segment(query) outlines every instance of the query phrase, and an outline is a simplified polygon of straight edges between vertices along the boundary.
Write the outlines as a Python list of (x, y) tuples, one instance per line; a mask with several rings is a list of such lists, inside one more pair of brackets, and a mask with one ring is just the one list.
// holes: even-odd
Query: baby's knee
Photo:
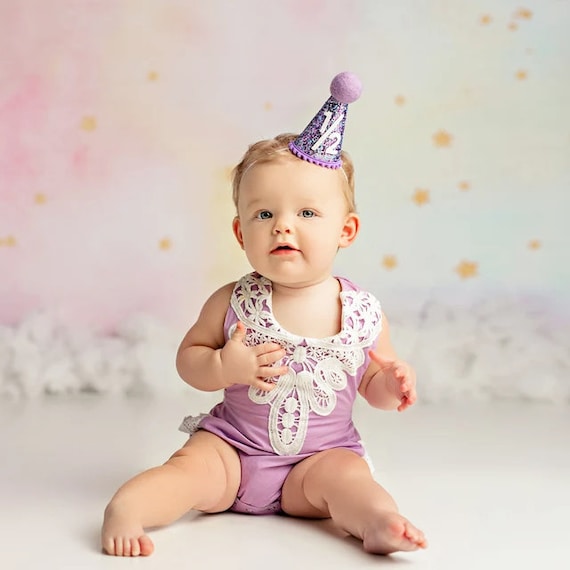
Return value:
[(340, 448), (325, 451), (315, 464), (311, 474), (316, 477), (337, 480), (349, 481), (353, 479), (360, 479), (364, 476), (371, 475), (369, 466), (363, 458), (355, 452), (348, 449)]

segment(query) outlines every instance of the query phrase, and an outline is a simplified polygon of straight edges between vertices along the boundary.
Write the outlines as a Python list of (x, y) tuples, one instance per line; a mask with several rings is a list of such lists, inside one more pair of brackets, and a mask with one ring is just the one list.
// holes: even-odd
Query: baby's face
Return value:
[(338, 247), (347, 247), (355, 237), (358, 226), (357, 214), (348, 212), (348, 205), (343, 190), (345, 182), (342, 172), (317, 166), (296, 158), (287, 156), (272, 162), (253, 166), (242, 179), (238, 204), (238, 215), (234, 221), (234, 232), (250, 263), (255, 270), (274, 282), (290, 286), (304, 286), (320, 282), (330, 276)]

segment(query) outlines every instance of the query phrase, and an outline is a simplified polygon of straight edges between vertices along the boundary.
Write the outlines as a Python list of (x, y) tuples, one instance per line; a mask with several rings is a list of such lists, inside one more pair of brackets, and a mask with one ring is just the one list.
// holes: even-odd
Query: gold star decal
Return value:
[(159, 76), (157, 72), (155, 71), (150, 71), (147, 76), (147, 79), (152, 82), (157, 81)]
[(81, 129), (85, 131), (90, 132), (94, 131), (97, 127), (97, 122), (94, 116), (84, 116), (81, 122)]
[(271, 111), (273, 107), (273, 106), (271, 102), (267, 101), (266, 103), (265, 101), (264, 107), (265, 111)]
[(488, 14), (486, 14), (481, 16), (480, 21), (481, 25), (489, 25), (492, 21), (492, 17)]
[(39, 193), (35, 195), (34, 200), (36, 204), (40, 205), (45, 204), (46, 200), (46, 198), (45, 194)]
[(516, 78), (519, 80), (523, 80), (527, 79), (528, 76), (527, 71), (523, 70), (519, 70), (516, 74)]
[(406, 99), (403, 95), (399, 95), (395, 97), (395, 101), (394, 99), (396, 105), (401, 106), (405, 105), (406, 101)]
[(166, 251), (171, 249), (172, 247), (172, 243), (170, 239), (168, 238), (164, 238), (159, 241), (159, 247), (162, 251)]
[(4, 246), (7, 247), (15, 247), (17, 242), (14, 236), (10, 235), (3, 239), (0, 238), (0, 247)]
[(462, 191), (469, 191), (471, 188), (471, 184), (467, 181), (461, 181), (460, 183), (459, 181), (458, 188)]
[(512, 31), (516, 31), (518, 28), (518, 24), (515, 22), (511, 22), (510, 24), (509, 22), (508, 28)]
[(442, 148), (446, 147), (450, 147), (453, 138), (451, 134), (442, 129), (435, 133), (432, 137), (435, 146)]
[(390, 270), (394, 269), (397, 265), (397, 260), (395, 256), (391, 255), (385, 255), (382, 261), (382, 264), (385, 269)]
[(531, 10), (524, 8), (520, 8), (515, 14), (516, 18), (529, 20), (532, 18), (533, 14)]
[(477, 276), (478, 264), (474, 262), (467, 261), (463, 261), (454, 269), (459, 275), (462, 279), (466, 279), (471, 278)]
[(416, 190), (413, 195), (412, 199), (418, 206), (422, 206), (430, 201), (429, 194), (429, 190), (425, 189), (416, 189)]
[(233, 167), (231, 166), (226, 166), (222, 171), (222, 176), (225, 181), (230, 181), (232, 178)]
[(537, 250), (541, 248), (542, 246), (541, 242), (538, 240), (531, 240), (528, 245), (528, 248), (532, 250)]

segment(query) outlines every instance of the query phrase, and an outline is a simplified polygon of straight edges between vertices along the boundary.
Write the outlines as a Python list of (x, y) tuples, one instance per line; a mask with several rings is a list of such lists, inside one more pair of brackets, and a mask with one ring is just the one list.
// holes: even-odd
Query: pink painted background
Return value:
[(232, 210), (227, 172), (251, 142), (280, 132), (301, 130), (328, 96), (328, 83), (337, 72), (349, 69), (361, 75), (364, 96), (351, 107), (344, 144), (356, 161), (358, 199), (364, 230), (353, 249), (339, 257), (339, 270), (375, 292), (389, 305), (422, 307), (433, 299), (486, 297), (490, 295), (540, 298), (554, 306), (568, 306), (570, 286), (567, 217), (570, 210), (568, 39), (570, 20), (566, 2), (471, 1), (462, 3), (364, 0), (357, 2), (327, 1), (157, 2), (53, 0), (0, 3), (0, 323), (14, 325), (38, 310), (49, 311), (65, 322), (108, 331), (136, 313), (149, 314), (181, 330), (191, 322), (209, 293), (249, 269), (230, 232)]

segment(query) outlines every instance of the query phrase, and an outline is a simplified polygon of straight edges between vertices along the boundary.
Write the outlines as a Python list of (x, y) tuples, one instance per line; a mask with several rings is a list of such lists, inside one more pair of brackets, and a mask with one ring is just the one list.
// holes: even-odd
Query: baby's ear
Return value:
[(345, 248), (351, 245), (355, 239), (359, 231), (360, 225), (360, 219), (356, 213), (349, 213), (346, 218), (342, 229), (340, 238), (339, 243), (339, 248)]
[(233, 232), (241, 248), (244, 249), (243, 235), (242, 234), (241, 228), (241, 224), (238, 216), (235, 216), (233, 220), (232, 225)]

